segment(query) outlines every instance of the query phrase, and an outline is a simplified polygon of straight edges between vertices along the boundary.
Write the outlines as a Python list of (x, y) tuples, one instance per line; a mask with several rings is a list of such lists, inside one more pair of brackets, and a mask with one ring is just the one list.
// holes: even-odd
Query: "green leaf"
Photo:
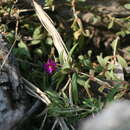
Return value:
[(124, 30), (116, 33), (119, 37), (120, 36), (125, 37), (127, 35), (125, 31)]
[(103, 93), (105, 87), (104, 86), (100, 86), (98, 89), (99, 92)]
[(117, 55), (117, 59), (119, 63), (120, 63), (122, 67), (127, 67), (128, 66), (127, 63), (124, 58), (119, 55)]
[(36, 28), (35, 29), (33, 33), (33, 38), (35, 39), (39, 39), (36, 37), (40, 37), (38, 36), (41, 32), (41, 27), (40, 26)]
[(89, 78), (85, 83), (85, 86), (84, 86), (87, 91), (89, 91), (87, 90), (91, 87), (89, 83), (90, 82)]
[(72, 97), (75, 104), (79, 103), (78, 102), (78, 91), (77, 78), (77, 74), (75, 72), (72, 76), (72, 83), (71, 81), (72, 87)]
[(85, 85), (86, 80), (79, 78), (78, 77), (77, 82), (78, 84), (84, 87)]
[(114, 100), (114, 97), (118, 91), (118, 89), (119, 88), (115, 87), (111, 89), (107, 96), (107, 101), (111, 101)]
[(103, 67), (99, 65), (100, 66), (96, 66), (96, 69), (95, 67), (94, 71), (99, 73), (103, 71), (105, 69)]
[(18, 44), (17, 54), (23, 56), (28, 56), (26, 57), (31, 58), (30, 53), (26, 44), (21, 40)]
[(84, 65), (89, 68), (92, 68), (92, 65), (90, 59), (84, 59), (83, 62)]
[(65, 63), (64, 63), (61, 69), (61, 71), (63, 74), (67, 74), (70, 70), (70, 66), (68, 62), (67, 62)]
[(89, 58), (92, 56), (92, 50), (88, 50), (88, 54)]
[(115, 101), (116, 100), (122, 98), (125, 94), (127, 92), (123, 91), (118, 93), (114, 96)]
[(105, 76), (107, 79), (108, 80), (114, 79), (114, 73), (111, 69), (111, 71), (107, 71), (105, 72)]
[(108, 64), (107, 70), (108, 69), (109, 70), (113, 70), (115, 68), (115, 64)]
[(42, 40), (35, 39), (34, 40), (33, 39), (29, 45), (36, 45), (40, 43), (41, 41)]
[(54, 81), (51, 83), (56, 84), (55, 87), (56, 85), (56, 89), (58, 89), (63, 81), (66, 75), (65, 76), (62, 72), (61, 74), (61, 71), (57, 71), (52, 77), (52, 81)]
[(71, 57), (78, 44), (75, 44), (71, 49), (69, 53), (69, 57)]
[(111, 29), (113, 27), (114, 23), (114, 17), (109, 24), (108, 27), (108, 29)]
[(9, 42), (12, 43), (13, 43), (14, 39), (14, 34), (16, 33), (12, 32), (9, 32), (6, 37)]
[(59, 56), (59, 60), (61, 65), (63, 65), (64, 64), (64, 60), (63, 53), (62, 51)]
[(116, 53), (117, 46), (119, 39), (119, 37), (118, 37), (114, 40), (113, 41), (111, 45), (113, 50), (113, 54), (115, 57)]
[(107, 60), (103, 59), (102, 54), (99, 56), (97, 56), (97, 59), (100, 65), (104, 67), (106, 66), (107, 62)]
[(45, 6), (52, 6), (53, 5), (53, 1), (55, 0), (45, 0)]
[(34, 53), (40, 57), (43, 55), (43, 50), (39, 48), (36, 48), (34, 51)]
[(123, 6), (127, 9), (130, 9), (130, 4), (126, 4)]
[(59, 78), (56, 85), (56, 89), (58, 89), (60, 85), (65, 78), (65, 75), (62, 74)]
[(53, 39), (51, 37), (47, 37), (46, 39), (46, 43), (49, 45), (53, 45)]
[(41, 33), (41, 27), (40, 26), (38, 27), (34, 30), (33, 34), (32, 38), (33, 36), (33, 39), (29, 45), (36, 45), (40, 43), (42, 39), (43, 35)]

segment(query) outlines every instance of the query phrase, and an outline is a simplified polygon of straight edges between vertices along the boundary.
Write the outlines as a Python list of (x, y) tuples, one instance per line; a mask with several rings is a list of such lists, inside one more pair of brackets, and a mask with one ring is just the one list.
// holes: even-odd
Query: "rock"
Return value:
[(124, 100), (125, 101), (120, 100), (122, 101), (116, 101), (106, 106), (106, 108), (101, 112), (100, 112), (94, 116), (89, 118), (89, 119), (86, 120), (81, 122), (79, 130), (130, 130), (130, 122), (129, 124), (130, 118), (130, 101)]
[(15, 58), (11, 53), (9, 56), (3, 66), (2, 68), (1, 66), (2, 64), (9, 51), (8, 44), (3, 38), (1, 34), (0, 35), (0, 130), (12, 130), (16, 129), (20, 121), (22, 120), (26, 113), (27, 109), (29, 109), (28, 105), (29, 103), (28, 97), (24, 89), (24, 85), (21, 80), (21, 76), (20, 76), (16, 61), (15, 62)]

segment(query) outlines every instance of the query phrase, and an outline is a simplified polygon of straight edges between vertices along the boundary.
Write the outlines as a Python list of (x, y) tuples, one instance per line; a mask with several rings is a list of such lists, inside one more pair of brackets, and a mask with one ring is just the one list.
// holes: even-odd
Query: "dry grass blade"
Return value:
[(23, 81), (26, 85), (25, 86), (28, 93), (33, 96), (37, 98), (43, 102), (47, 105), (49, 105), (51, 102), (44, 92), (43, 92), (37, 87), (33, 84), (24, 78), (22, 78)]
[(58, 119), (56, 119), (51, 129), (52, 130), (54, 130), (58, 122)]
[(14, 48), (16, 41), (17, 40), (15, 40), (8, 53), (5, 57), (1, 66), (0, 67), (0, 71), (1, 73), (2, 69), (4, 66), (8, 58), (11, 53), (13, 48)]
[(47, 118), (47, 113), (46, 113), (43, 120), (39, 130), (43, 130), (44, 125)]
[(38, 17), (44, 27), (52, 37), (54, 44), (54, 45), (56, 48), (60, 56), (62, 53), (64, 61), (66, 61), (68, 57), (68, 51), (65, 44), (62, 39), (60, 35), (54, 26), (52, 21), (51, 19), (42, 8), (35, 0), (32, 0), (34, 5), (35, 10)]
[(69, 130), (69, 129), (66, 123), (62, 117), (60, 117), (58, 122), (61, 128), (61, 130)]

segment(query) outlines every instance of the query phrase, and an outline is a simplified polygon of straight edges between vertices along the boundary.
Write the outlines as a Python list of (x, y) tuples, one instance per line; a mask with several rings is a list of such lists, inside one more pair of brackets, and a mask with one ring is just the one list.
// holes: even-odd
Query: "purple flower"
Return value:
[(50, 59), (48, 59), (47, 63), (44, 64), (44, 69), (47, 73), (52, 74), (56, 69), (56, 64), (57, 66), (56, 62)]

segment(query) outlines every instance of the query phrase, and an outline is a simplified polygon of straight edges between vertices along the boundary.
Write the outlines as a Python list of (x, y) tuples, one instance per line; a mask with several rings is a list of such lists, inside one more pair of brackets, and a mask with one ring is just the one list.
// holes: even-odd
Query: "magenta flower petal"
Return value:
[(56, 64), (57, 66), (56, 62), (50, 59), (48, 59), (47, 63), (44, 64), (44, 69), (47, 73), (52, 74), (56, 69)]

